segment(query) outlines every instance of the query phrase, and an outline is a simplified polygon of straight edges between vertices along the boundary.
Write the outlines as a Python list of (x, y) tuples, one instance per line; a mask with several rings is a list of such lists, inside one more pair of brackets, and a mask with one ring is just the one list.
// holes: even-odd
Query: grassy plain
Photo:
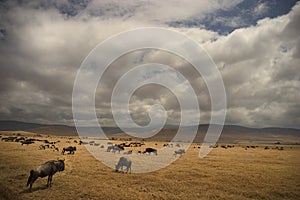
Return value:
[[(6, 142), (0, 141), (0, 199), (273, 199), (300, 199), (300, 146), (284, 146), (284, 150), (272, 149), (275, 145), (260, 145), (256, 148), (242, 148), (248, 144), (235, 144), (235, 148), (215, 148), (209, 155), (202, 159), (198, 157), (199, 149), (197, 144), (192, 145), (186, 154), (167, 167), (154, 172), (143, 174), (127, 174), (117, 173), (97, 160), (81, 145), (74, 143), (75, 137), (51, 136), (43, 136), (37, 138), (52, 141), (61, 141), (55, 145), (60, 148), (72, 145), (78, 147), (75, 155), (63, 155), (59, 152), (55, 152), (50, 149), (38, 150), (41, 141), (27, 146), (14, 142)], [(31, 169), (42, 164), (49, 159), (65, 158), (65, 171), (53, 175), (53, 184), (51, 188), (46, 188), (47, 178), (40, 178), (34, 183), (32, 193), (25, 186)], [(163, 142), (146, 142), (146, 146), (152, 146), (156, 143), (159, 149)], [(2, 138), (15, 132), (1, 132)], [(22, 132), (17, 133), (33, 137), (31, 133)], [(264, 151), (265, 146), (272, 148)]]

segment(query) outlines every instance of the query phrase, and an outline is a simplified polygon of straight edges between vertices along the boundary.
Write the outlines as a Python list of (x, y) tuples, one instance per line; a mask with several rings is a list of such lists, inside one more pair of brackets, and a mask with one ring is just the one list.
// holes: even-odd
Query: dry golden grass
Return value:
[[(50, 149), (38, 150), (39, 143), (23, 146), (19, 143), (11, 142), (0, 142), (1, 153), (0, 158), (0, 199), (127, 199), (300, 199), (300, 161), (299, 157), (300, 147), (295, 146), (289, 147), (285, 146), (283, 151), (272, 149), (264, 151), (263, 146), (253, 149), (245, 149), (237, 146), (229, 149), (216, 148), (206, 157), (202, 159), (198, 158), (199, 149), (192, 146), (186, 154), (164, 169), (145, 174), (124, 174), (115, 172), (97, 160), (82, 146), (73, 143), (74, 138), (69, 141), (69, 137), (46, 137), (42, 138), (51, 141), (61, 140), (57, 144), (60, 148), (71, 145), (76, 145), (77, 149), (75, 155), (62, 155), (58, 152), (54, 152)], [(49, 160), (58, 158), (65, 158), (65, 171), (55, 174), (53, 178), (53, 185), (50, 189), (45, 187), (47, 178), (39, 178), (33, 185), (33, 191), (29, 192), (26, 186), (29, 170)], [(154, 146), (153, 142), (146, 142), (146, 146)], [(2, 132), (2, 135), (13, 133), (7, 132)], [(158, 147), (164, 144), (158, 142)], [(22, 131), (23, 135), (30, 134)]]

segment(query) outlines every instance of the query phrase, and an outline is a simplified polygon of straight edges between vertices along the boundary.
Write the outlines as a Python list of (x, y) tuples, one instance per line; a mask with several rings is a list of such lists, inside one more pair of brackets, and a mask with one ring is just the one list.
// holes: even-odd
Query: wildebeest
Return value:
[(113, 150), (114, 146), (108, 146), (107, 148), (107, 152), (111, 152), (109, 151)]
[(218, 144), (213, 144), (215, 145), (212, 144), (208, 146), (210, 147), (208, 148), (218, 148)]
[(71, 146), (63, 148), (62, 153), (64, 156), (64, 152), (69, 151), (69, 154), (74, 154), (76, 150), (76, 149), (75, 145), (74, 147)]
[(142, 145), (146, 145), (142, 142), (133, 142), (129, 143), (129, 146), (132, 147), (141, 147)]
[(153, 148), (145, 148), (147, 149), (143, 152), (146, 154), (147, 152), (150, 156), (151, 153), (155, 153), (153, 154), (157, 155), (157, 150)]
[(51, 187), (52, 181), (52, 177), (56, 172), (60, 171), (64, 171), (65, 167), (64, 160), (51, 160), (49, 161), (48, 161), (42, 165), (41, 165), (35, 169), (34, 169), (30, 171), (30, 175), (28, 179), (27, 184), (26, 186), (30, 185), (30, 191), (31, 189), (33, 184), (39, 176), (40, 177), (42, 178), (48, 176), (47, 185), (47, 187)]
[(173, 146), (173, 144), (163, 144), (163, 147), (168, 147), (172, 148)]
[(123, 170), (123, 166), (126, 166), (126, 168), (125, 172), (128, 173), (129, 173), (129, 170), (131, 173), (131, 168), (132, 162), (129, 158), (121, 157), (118, 162), (116, 166), (116, 171), (120, 171), (119, 170), (121, 167), (121, 171), (124, 172)]
[(20, 137), (16, 139), (15, 138), (15, 142), (20, 142), (25, 140), (25, 137)]
[(175, 150), (174, 153), (175, 157), (177, 154), (181, 156), (182, 155), (186, 152), (185, 151), (184, 149), (178, 149), (180, 150)]
[(13, 142), (18, 138), (16, 137), (11, 136), (9, 137), (4, 137), (3, 136), (2, 141), (9, 142)]
[(114, 154), (117, 150), (120, 154), (120, 151), (124, 150), (124, 147), (116, 145), (114, 146), (108, 146), (107, 151), (108, 152), (112, 151)]
[(21, 141), (21, 145), (28, 144), (26, 145), (32, 144), (35, 142), (30, 140), (24, 140), (26, 141)]

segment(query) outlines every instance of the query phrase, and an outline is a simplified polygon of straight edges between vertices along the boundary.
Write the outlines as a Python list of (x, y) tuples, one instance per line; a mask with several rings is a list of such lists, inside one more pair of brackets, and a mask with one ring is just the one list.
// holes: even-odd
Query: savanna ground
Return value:
[[(286, 145), (282, 151), (275, 149), (264, 150), (265, 146), (273, 147), (277, 145), (260, 145), (256, 149), (251, 148), (245, 149), (241, 145), (235, 144), (235, 148), (215, 148), (209, 155), (202, 159), (198, 157), (199, 150), (196, 144), (191, 145), (187, 153), (170, 165), (160, 170), (144, 174), (126, 174), (118, 173), (97, 160), (81, 145), (74, 143), (75, 138), (52, 136), (36, 137), (53, 141), (61, 140), (56, 145), (60, 148), (68, 146), (76, 146), (77, 150), (74, 155), (61, 155), (61, 152), (55, 152), (50, 149), (38, 150), (41, 141), (27, 146), (14, 142), (6, 142), (0, 141), (0, 199), (273, 199), (300, 199), (300, 147), (294, 145), (290, 146)], [(52, 188), (46, 188), (47, 178), (39, 178), (33, 185), (32, 193), (26, 187), (29, 171), (49, 160), (58, 158), (65, 159), (65, 171), (56, 173), (53, 177)], [(13, 134), (15, 132), (1, 132), (2, 136)], [(146, 146), (153, 146), (155, 142), (146, 142)], [(23, 135), (34, 135), (26, 132), (17, 132)], [(159, 149), (164, 142), (156, 142)]]

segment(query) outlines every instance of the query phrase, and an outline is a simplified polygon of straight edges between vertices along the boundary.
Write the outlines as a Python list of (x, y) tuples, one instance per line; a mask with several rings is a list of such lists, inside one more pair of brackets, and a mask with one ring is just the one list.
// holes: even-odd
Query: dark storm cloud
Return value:
[[(33, 122), (72, 124), (72, 90), (77, 70), (83, 60), (98, 43), (113, 35), (133, 28), (145, 26), (160, 26), (173, 25), (172, 29), (188, 35), (204, 47), (220, 69), (225, 85), (228, 105), (227, 116), (227, 123), (261, 127), (272, 126), (300, 127), (299, 111), (300, 51), (299, 25), (300, 7), (299, 3), (290, 10), (295, 1), (289, 1), (282, 10), (273, 10), (282, 2), (258, 1), (253, 2), (243, 1), (157, 1), (90, 1), (86, 0), (48, 1), (1, 1), (0, 6), (0, 102), (0, 118)], [(97, 115), (101, 123), (105, 125), (114, 124), (112, 117), (110, 100), (113, 87), (121, 76), (134, 66), (150, 62), (155, 62), (171, 66), (187, 78), (196, 91), (201, 111), (201, 123), (208, 123), (210, 118), (210, 97), (203, 79), (190, 64), (179, 57), (163, 51), (151, 50), (153, 51), (137, 51), (121, 57), (111, 64), (99, 84), (96, 95), (96, 105)], [(180, 108), (177, 100), (173, 94), (165, 88), (154, 85), (141, 88), (135, 92), (130, 102), (130, 108), (133, 117), (139, 124), (147, 124), (149, 120), (148, 113), (151, 105), (161, 103), (169, 114), (168, 123), (173, 124), (178, 123), (180, 116)], [(238, 14), (239, 7), (246, 10), (243, 17)], [(184, 89), (187, 84), (181, 83), (177, 89)], [(167, 80), (173, 81), (171, 74)], [(217, 27), (208, 27), (209, 24)]]

